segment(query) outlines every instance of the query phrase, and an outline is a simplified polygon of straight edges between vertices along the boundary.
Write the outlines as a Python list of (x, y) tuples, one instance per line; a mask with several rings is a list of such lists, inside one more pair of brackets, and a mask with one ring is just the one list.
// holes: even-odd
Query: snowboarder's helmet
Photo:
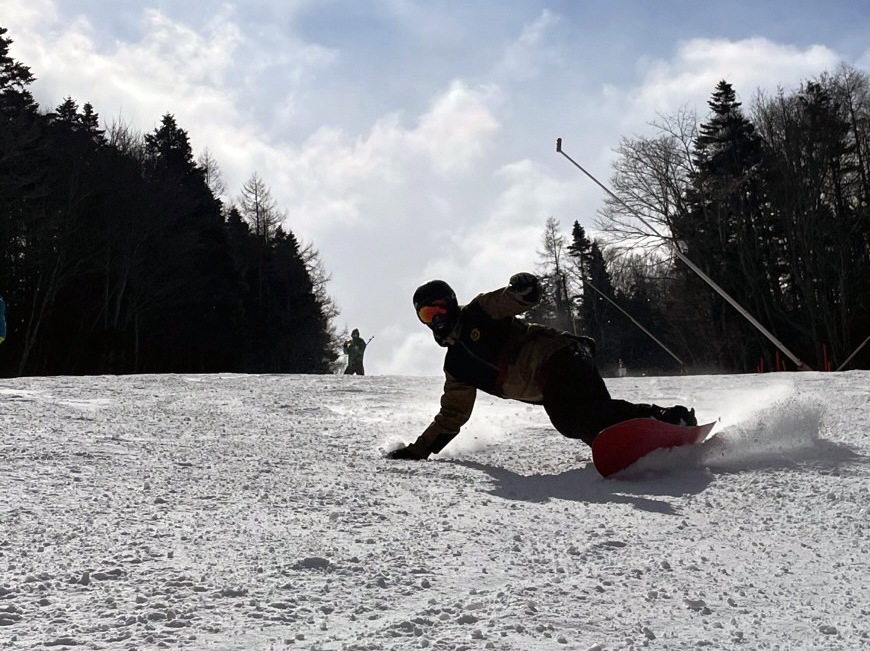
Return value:
[(353, 337), (358, 337), (359, 335), (359, 330), (357, 329), (353, 329), (351, 335)]
[(455, 325), (459, 311), (455, 291), (443, 280), (431, 280), (418, 287), (413, 296), (413, 303), (419, 319), (437, 335), (448, 335)]

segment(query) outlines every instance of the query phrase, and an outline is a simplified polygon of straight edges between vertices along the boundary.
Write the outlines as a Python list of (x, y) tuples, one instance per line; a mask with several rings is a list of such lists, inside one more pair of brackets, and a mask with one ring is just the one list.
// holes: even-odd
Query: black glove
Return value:
[(541, 290), (538, 278), (533, 274), (526, 272), (521, 272), (513, 275), (510, 279), (509, 289), (519, 298), (526, 303), (532, 304), (537, 302), (540, 298), (541, 294)]
[(423, 455), (411, 445), (394, 450), (386, 454), (387, 458), (395, 460), (421, 460), (426, 459), (429, 455)]
[(595, 356), (597, 346), (595, 340), (590, 337), (581, 335), (577, 335), (577, 338), (584, 344), (588, 347), (591, 354)]

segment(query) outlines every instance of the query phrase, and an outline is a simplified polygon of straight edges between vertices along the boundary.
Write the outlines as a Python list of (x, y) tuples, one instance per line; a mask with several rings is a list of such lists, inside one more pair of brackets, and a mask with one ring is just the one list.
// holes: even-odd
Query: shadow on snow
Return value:
[(540, 503), (555, 499), (580, 502), (626, 504), (642, 510), (665, 514), (678, 514), (668, 501), (648, 497), (674, 497), (690, 493), (696, 494), (702, 492), (712, 479), (709, 474), (701, 470), (692, 469), (671, 473), (672, 479), (663, 482), (660, 474), (653, 480), (644, 479), (628, 482), (602, 478), (591, 463), (583, 467), (556, 474), (522, 475), (503, 468), (473, 461), (451, 459), (438, 462), (461, 466), (487, 473), (495, 483), (490, 494), (505, 499)]

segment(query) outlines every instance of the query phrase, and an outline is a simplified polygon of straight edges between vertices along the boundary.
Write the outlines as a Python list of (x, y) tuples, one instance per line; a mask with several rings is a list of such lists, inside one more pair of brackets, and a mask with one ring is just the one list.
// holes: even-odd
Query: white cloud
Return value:
[(673, 57), (667, 60), (645, 59), (639, 62), (639, 70), (644, 77), (637, 88), (629, 88), (606, 85), (603, 94), (608, 110), (621, 115), (623, 125), (641, 125), (655, 120), (658, 113), (673, 113), (682, 106), (695, 107), (702, 118), (706, 113), (706, 104), (717, 83), (724, 79), (734, 87), (740, 101), (747, 102), (751, 100), (757, 89), (775, 90), (779, 87), (790, 89), (798, 86), (801, 82), (826, 70), (833, 70), (841, 61), (834, 51), (820, 44), (805, 48), (776, 43), (764, 38), (757, 37), (736, 41), (721, 39), (691, 39), (680, 44)]
[[(106, 123), (119, 117), (139, 131), (149, 131), (166, 112), (174, 113), (182, 127), (189, 130), (195, 141), (209, 142), (208, 137), (224, 132), (242, 137), (245, 131), (235, 106), (235, 96), (231, 87), (223, 84), (223, 77), (230, 65), (234, 48), (241, 38), (238, 29), (219, 15), (211, 19), (202, 34), (173, 22), (157, 11), (144, 11), (145, 34), (139, 42), (115, 42), (109, 51), (101, 51), (95, 42), (92, 23), (82, 16), (61, 26), (57, 23), (39, 24), (35, 18), (18, 23), (14, 37), (13, 55), (27, 63), (37, 77), (33, 92), (44, 109), (52, 109), (69, 95), (80, 103), (91, 102)], [(53, 14), (47, 11), (40, 21)]]
[(662, 62), (655, 64), (648, 70), (639, 99), (660, 109), (671, 105), (675, 96), (709, 95), (718, 80), (725, 79), (745, 95), (751, 93), (758, 87), (787, 86), (826, 69), (833, 69), (839, 62), (838, 56), (827, 47), (816, 45), (805, 49), (775, 43), (763, 38), (753, 38), (739, 41), (694, 39), (682, 44), (673, 62)]
[[(172, 112), (190, 134), (195, 150), (208, 146), (220, 164), (230, 188), (237, 190), (255, 169), (273, 189), (274, 195), (312, 236), (360, 217), (367, 195), (408, 180), (409, 174), (427, 167), (440, 174), (453, 175), (464, 173), (484, 154), (487, 141), (500, 128), (494, 112), (501, 96), (496, 86), (475, 86), (458, 79), (432, 100), (429, 110), (411, 127), (402, 126), (399, 113), (386, 114), (376, 121), (364, 137), (347, 133), (339, 126), (322, 125), (300, 143), (273, 138), (269, 126), (252, 123), (235, 74), (234, 59), (242, 46), (250, 47), (250, 36), (242, 34), (227, 12), (215, 15), (200, 33), (155, 10), (143, 11), (143, 37), (137, 42), (117, 42), (110, 51), (98, 51), (89, 21), (81, 17), (46, 39), (34, 30), (50, 16), (58, 19), (51, 3), (41, 1), (39, 10), (21, 14), (18, 23), (19, 40), (26, 44), (13, 53), (31, 66), (39, 78), (36, 87), (43, 106), (56, 106), (65, 96), (92, 102), (105, 121), (120, 115), (136, 129), (148, 132), (165, 112)], [(281, 53), (258, 52), (255, 59), (244, 64), (245, 69), (260, 70), (292, 63), (289, 77), (282, 77), (280, 85), (291, 89), (313, 78), (313, 71), (328, 66), (337, 55), (325, 48), (288, 38)], [(293, 92), (283, 92), (279, 104), (292, 112)]]
[(471, 87), (461, 80), (454, 80), (446, 92), (435, 100), (430, 111), (420, 118), (418, 127), (408, 135), (408, 141), (411, 146), (426, 153), (433, 167), (441, 173), (465, 172), (483, 153), (487, 138), (498, 130), (499, 124), (491, 108), (500, 95), (496, 86)]
[(145, 76), (156, 81), (155, 85), (166, 86), (168, 82), (182, 83), (186, 87), (196, 85), (215, 86), (221, 82), (224, 71), (229, 67), (235, 49), (241, 39), (240, 31), (224, 17), (217, 15), (210, 20), (204, 34), (173, 21), (157, 10), (147, 9), (145, 13), (145, 36), (141, 42), (133, 44), (121, 44), (113, 57), (121, 66), (131, 70), (144, 68)]
[[(434, 248), (419, 278), (443, 278), (452, 284), (461, 301), (467, 301), (480, 292), (494, 289), (507, 283), (510, 275), (518, 271), (533, 271), (539, 262), (537, 252), (542, 247), (541, 242), (547, 218), (572, 214), (572, 209), (588, 188), (581, 187), (572, 180), (562, 181), (555, 179), (550, 169), (529, 159), (503, 165), (493, 176), (497, 187), (491, 203), (486, 205), (480, 214), (471, 216), (466, 221), (450, 220), (434, 239), (439, 244)], [(564, 228), (570, 228), (570, 223), (563, 221)]]
[(540, 74), (543, 68), (549, 65), (558, 65), (562, 63), (562, 57), (556, 49), (547, 45), (546, 40), (552, 28), (560, 22), (560, 17), (546, 9), (531, 23), (526, 25), (518, 38), (506, 47), (502, 60), (497, 68), (497, 74), (518, 80), (528, 80)]
[[(404, 207), (393, 205), (391, 210), (370, 211), (376, 206), (387, 206), (400, 187), (417, 189), (433, 173), (455, 177), (467, 173), (484, 152), (488, 140), (499, 127), (491, 106), (499, 95), (494, 88), (475, 88), (457, 80), (433, 101), (430, 110), (420, 117), (414, 128), (404, 128), (398, 114), (385, 115), (374, 124), (366, 135), (355, 137), (337, 127), (321, 127), (298, 147), (291, 144), (272, 144), (263, 140), (248, 145), (256, 145), (260, 152), (252, 162), (250, 154), (242, 158), (259, 170), (281, 204), (290, 207), (294, 228), (302, 228), (310, 237), (325, 235), (352, 224), (365, 215), (367, 220), (359, 226), (380, 227), (404, 215)], [(436, 204), (439, 211), (450, 210), (442, 197)], [(214, 150), (218, 159), (222, 160), (219, 147)]]
[(6, 36), (18, 40), (14, 31), (19, 33), (47, 25), (53, 25), (57, 20), (57, 12), (55, 2), (51, 0), (4, 0), (2, 25), (11, 31)]

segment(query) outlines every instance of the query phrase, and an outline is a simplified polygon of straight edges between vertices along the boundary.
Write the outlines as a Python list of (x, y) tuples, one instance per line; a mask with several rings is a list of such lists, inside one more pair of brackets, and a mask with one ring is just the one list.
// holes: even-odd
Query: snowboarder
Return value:
[(348, 357), (348, 364), (343, 374), (352, 374), (365, 375), (363, 363), (364, 353), (368, 343), (361, 338), (358, 329), (353, 329), (350, 340), (345, 341), (343, 345), (343, 351)]
[(467, 305), (459, 307), (454, 290), (443, 280), (431, 280), (417, 288), (413, 301), (418, 318), (432, 330), (436, 342), (447, 349), (444, 362), (445, 381), (440, 410), (429, 427), (413, 443), (386, 454), (391, 459), (421, 460), (441, 451), (457, 434), (470, 417), (478, 389), (496, 396), (542, 405), (556, 430), (567, 437), (580, 439), (590, 445), (599, 432), (612, 424), (634, 418), (649, 417), (675, 424), (696, 425), (694, 411), (682, 406), (667, 408), (612, 399), (593, 360), (594, 340), (537, 324), (528, 324), (515, 317), (536, 305), (542, 296), (538, 278), (530, 273), (516, 273), (507, 287), (478, 295)]
[(0, 343), (4, 342), (6, 335), (6, 329), (5, 308), (5, 304), (4, 300), (2, 296), (0, 296)]

